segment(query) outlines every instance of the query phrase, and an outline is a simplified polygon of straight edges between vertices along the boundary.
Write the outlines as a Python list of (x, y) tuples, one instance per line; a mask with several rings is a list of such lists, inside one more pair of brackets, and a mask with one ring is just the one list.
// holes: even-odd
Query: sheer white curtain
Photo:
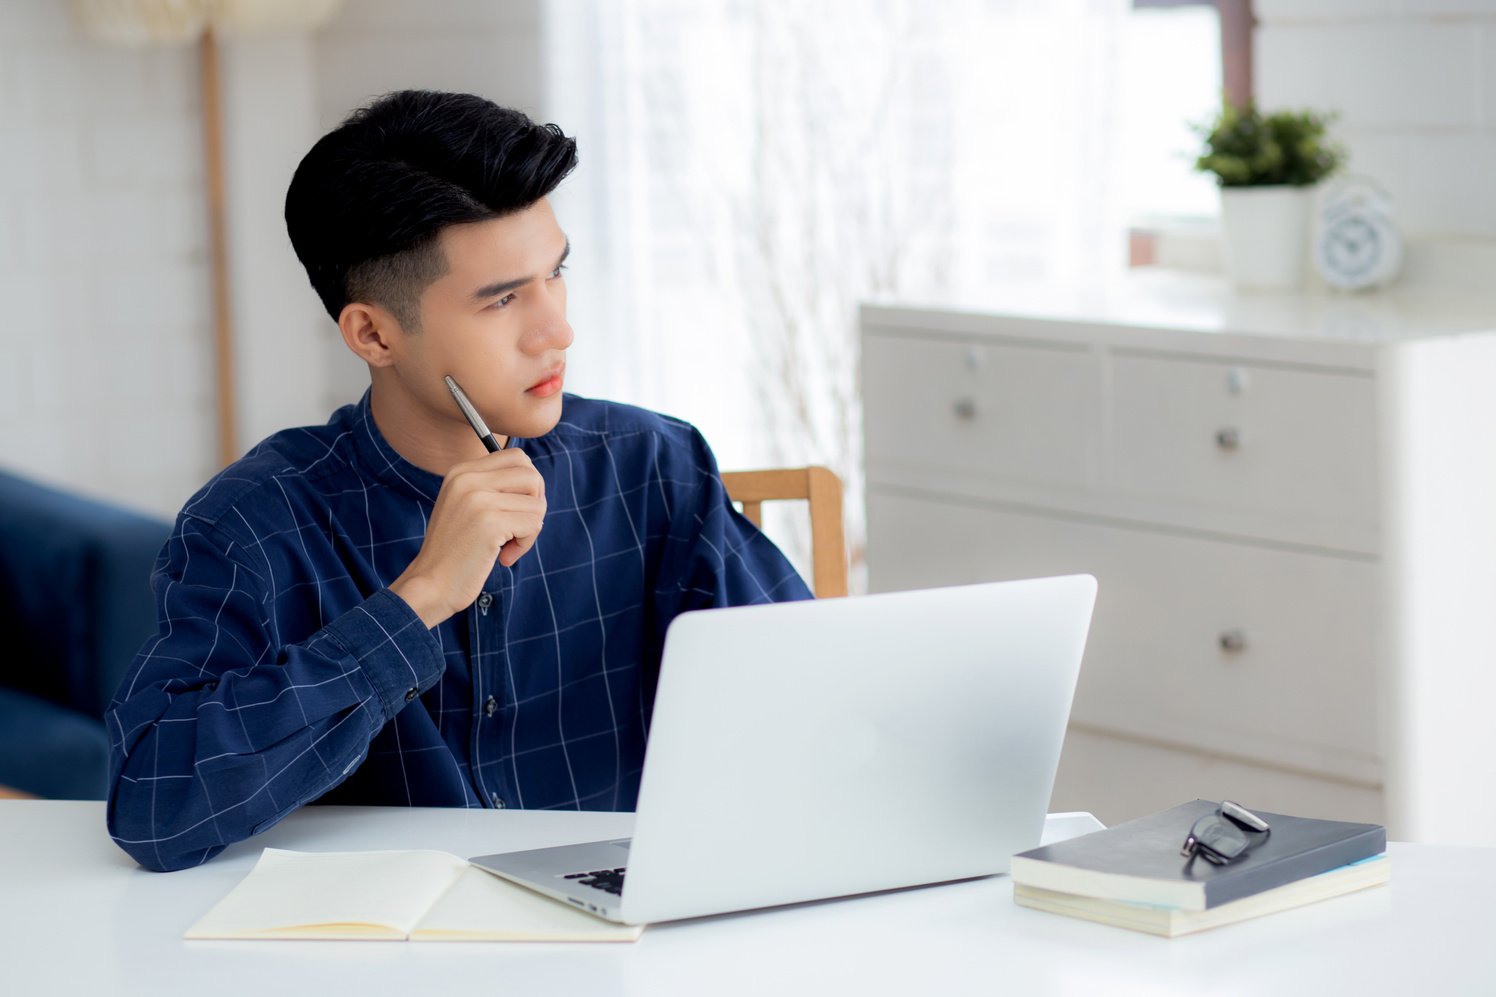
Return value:
[[(569, 283), (578, 342), (573, 363), (576, 389), (677, 414), (702, 427), (726, 468), (812, 463), (830, 464), (849, 483), (849, 535), (856, 559), (861, 533), (861, 450), (855, 327), (857, 302), (887, 296), (939, 301), (974, 295), (1001, 284), (1069, 283), (1104, 277), (1126, 259), (1119, 203), (1111, 187), (1118, 49), (1129, 0), (760, 0), (546, 0), (546, 117), (578, 136), (582, 165), (556, 201), (575, 248)], [(789, 540), (791, 557), (802, 558), (803, 539)]]

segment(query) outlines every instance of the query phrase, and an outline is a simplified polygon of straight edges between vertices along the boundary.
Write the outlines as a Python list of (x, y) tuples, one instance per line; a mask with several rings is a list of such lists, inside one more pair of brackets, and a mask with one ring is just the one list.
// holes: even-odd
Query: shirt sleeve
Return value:
[(110, 744), (110, 793), (106, 817), (111, 838), (142, 865), (162, 872), (201, 864), (233, 843), (265, 829), (342, 781), (365, 758), (371, 739), (405, 704), (438, 681), (444, 665), (437, 641), (408, 604), (385, 588), (301, 641), (280, 643), (271, 613), (274, 600), (264, 577), (212, 526), (184, 517), (168, 542), (153, 578), (160, 630), (141, 648), (106, 715)]
[(663, 492), (668, 498), (668, 534), (655, 591), (657, 618), (666, 626), (678, 614), (689, 610), (807, 599), (813, 598), (809, 588), (778, 547), (734, 507), (723, 485), (715, 458), (699, 431), (691, 429), (688, 446), (662, 451), (658, 463)]

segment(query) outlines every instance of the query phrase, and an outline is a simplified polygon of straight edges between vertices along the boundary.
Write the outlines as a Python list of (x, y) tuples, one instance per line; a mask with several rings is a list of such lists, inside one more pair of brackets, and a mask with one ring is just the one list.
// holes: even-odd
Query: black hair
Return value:
[(538, 125), (524, 114), (474, 95), (420, 90), (393, 92), (356, 111), (312, 147), (296, 169), (286, 196), (285, 214), (290, 240), (316, 292), (334, 321), (350, 301), (377, 303), (391, 311), (402, 326), (413, 332), (419, 328), (419, 298), (424, 289), (447, 271), (437, 238), (444, 227), (499, 217), (521, 211), (552, 192), (577, 165), (576, 143), (553, 124)]

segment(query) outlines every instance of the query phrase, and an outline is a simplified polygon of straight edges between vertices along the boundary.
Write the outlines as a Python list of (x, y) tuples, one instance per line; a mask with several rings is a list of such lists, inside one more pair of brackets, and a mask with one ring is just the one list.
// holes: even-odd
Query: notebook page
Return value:
[(644, 927), (615, 924), (574, 909), (561, 902), (508, 882), (470, 865), (419, 923), (409, 937), (414, 941), (569, 941), (582, 942), (635, 941)]
[(297, 852), (267, 847), (248, 876), (184, 934), (186, 938), (404, 939), (434, 902), (457, 880), (468, 863), (454, 855), (437, 851)]

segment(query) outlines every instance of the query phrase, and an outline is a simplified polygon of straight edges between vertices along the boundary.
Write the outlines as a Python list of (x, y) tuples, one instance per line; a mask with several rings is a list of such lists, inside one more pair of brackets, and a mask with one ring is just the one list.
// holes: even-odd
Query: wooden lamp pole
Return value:
[(199, 44), (202, 97), (202, 112), (213, 293), (217, 451), (219, 466), (226, 466), (238, 457), (232, 306), (227, 257), (228, 249), (221, 110), (221, 93), (217, 40), (211, 24), (204, 29)]
[(228, 231), (218, 34), (214, 24), (239, 32), (292, 29), (309, 31), (329, 21), (343, 0), (126, 0), (70, 0), (74, 19), (91, 37), (105, 44), (138, 47), (156, 44), (185, 47), (197, 39), (201, 77), (202, 115), (214, 322), (216, 421), (216, 454), (219, 465), (227, 465), (239, 456), (231, 287), (228, 266)]

